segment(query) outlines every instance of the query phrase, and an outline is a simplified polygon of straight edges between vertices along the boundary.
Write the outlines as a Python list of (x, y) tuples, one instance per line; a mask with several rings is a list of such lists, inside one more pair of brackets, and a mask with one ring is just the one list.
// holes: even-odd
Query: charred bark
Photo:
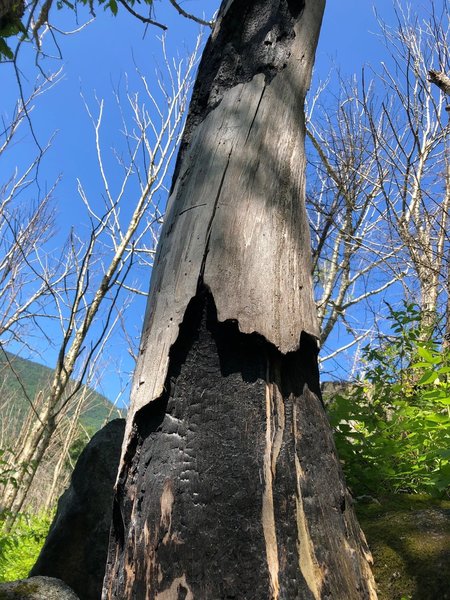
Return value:
[(105, 598), (225, 599), (300, 598), (306, 600), (319, 598), (374, 599), (367, 559), (369, 552), (353, 513), (320, 397), (316, 340), (304, 333), (300, 350), (284, 355), (258, 334), (241, 334), (235, 322), (218, 323), (213, 297), (203, 288), (189, 305), (178, 339), (171, 352), (165, 395), (136, 414), (134, 446), (129, 465), (118, 482)]
[(354, 516), (320, 398), (317, 363), (317, 323), (310, 276), (310, 241), (304, 202), (304, 99), (309, 82), (325, 0), (224, 0), (199, 69), (154, 268), (123, 453), (114, 506), (113, 526), (103, 598), (120, 600), (221, 599), (376, 599), (365, 541)]

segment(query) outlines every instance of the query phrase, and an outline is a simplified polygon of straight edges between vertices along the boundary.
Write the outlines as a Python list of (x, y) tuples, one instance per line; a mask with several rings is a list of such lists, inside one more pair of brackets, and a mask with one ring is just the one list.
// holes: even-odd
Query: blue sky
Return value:
[[(105, 99), (104, 139), (106, 148), (121, 145), (120, 122), (118, 112), (114, 105), (113, 90), (122, 87), (127, 72), (130, 90), (136, 84), (135, 65), (152, 80), (156, 62), (161, 61), (160, 42), (161, 31), (151, 27), (147, 28), (124, 11), (120, 6), (117, 18), (99, 8), (96, 20), (82, 31), (72, 36), (59, 37), (59, 42), (63, 56), (62, 61), (47, 61), (42, 65), (48, 70), (63, 67), (63, 79), (42, 98), (32, 118), (39, 141), (43, 144), (54, 131), (58, 131), (53, 147), (40, 173), (41, 184), (49, 186), (60, 173), (63, 178), (55, 193), (55, 201), (59, 211), (58, 222), (59, 232), (54, 241), (54, 245), (62, 244), (71, 226), (83, 228), (86, 223), (86, 215), (76, 191), (76, 179), (80, 178), (92, 196), (100, 192), (92, 127), (80, 95), (81, 91), (91, 107), (95, 105), (94, 96)], [(382, 59), (379, 42), (376, 36), (377, 26), (371, 0), (328, 0), (317, 54), (314, 81), (326, 78), (332, 67), (339, 67), (344, 74), (359, 72), (364, 64), (371, 64), (376, 68)], [(194, 45), (199, 26), (178, 15), (166, 0), (155, 1), (155, 18), (169, 26), (166, 36), (169, 53), (183, 57)], [(105, 357), (106, 373), (100, 389), (110, 398), (114, 397), (120, 384), (119, 369), (126, 373), (133, 367), (124, 347), (118, 343), (113, 347), (119, 356)], [(8, 65), (3, 65), (0, 82), (0, 111), (3, 116), (10, 111), (17, 94), (17, 86)], [(3, 163), (4, 173), (34, 151), (33, 140), (24, 129), (20, 144), (12, 155), (9, 164)], [(186, 0), (182, 5), (187, 11), (210, 18), (217, 9), (220, 2), (208, 0)], [(130, 329), (136, 336), (140, 330), (144, 309), (144, 301), (139, 301), (128, 316)], [(389, 23), (393, 15), (393, 0), (376, 0), (377, 12)], [(31, 59), (24, 55), (23, 80), (25, 88), (33, 83), (36, 71)], [(55, 16), (62, 28), (67, 30), (75, 28), (74, 15), (66, 9)], [(51, 349), (42, 347), (41, 359), (51, 366), (55, 356)], [(150, 271), (144, 275), (143, 288), (148, 287)], [(114, 180), (114, 163), (111, 157), (108, 167)], [(87, 11), (79, 16), (81, 22), (88, 16)]]

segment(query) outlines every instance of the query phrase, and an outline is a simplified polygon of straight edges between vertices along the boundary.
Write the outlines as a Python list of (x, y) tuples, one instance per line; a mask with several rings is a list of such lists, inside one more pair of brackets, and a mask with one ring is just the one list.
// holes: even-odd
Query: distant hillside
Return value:
[[(11, 353), (0, 352), (0, 392), (4, 398), (11, 397), (14, 403), (14, 413), (24, 417), (29, 407), (27, 397), (34, 399), (39, 391), (48, 387), (53, 371), (49, 368), (35, 362), (21, 358)], [(86, 410), (82, 413), (81, 424), (93, 432), (101, 428), (107, 421), (120, 416), (118, 411), (109, 401), (106, 397), (87, 387), (89, 393)], [(86, 388), (83, 386), (79, 393)]]

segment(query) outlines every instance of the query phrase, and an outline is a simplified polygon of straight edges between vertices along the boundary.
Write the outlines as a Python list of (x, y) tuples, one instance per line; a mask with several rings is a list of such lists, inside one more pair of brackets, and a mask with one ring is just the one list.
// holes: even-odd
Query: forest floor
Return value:
[(374, 558), (374, 573), (377, 583), (379, 600), (445, 600), (450, 598), (450, 501), (436, 500), (422, 495), (397, 495), (367, 503), (360, 502), (356, 504), (356, 511)]

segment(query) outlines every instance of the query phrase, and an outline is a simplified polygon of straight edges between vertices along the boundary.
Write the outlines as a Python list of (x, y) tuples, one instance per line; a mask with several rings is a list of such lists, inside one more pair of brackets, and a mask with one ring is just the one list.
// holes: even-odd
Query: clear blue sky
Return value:
[[(130, 90), (135, 83), (134, 64), (152, 80), (156, 61), (160, 61), (160, 30), (142, 25), (119, 5), (119, 15), (115, 17), (99, 8), (96, 21), (79, 33), (58, 39), (64, 60), (45, 63), (45, 68), (64, 66), (64, 79), (42, 98), (32, 119), (39, 139), (43, 143), (55, 131), (59, 131), (51, 152), (40, 174), (41, 182), (50, 184), (59, 173), (64, 177), (54, 196), (59, 210), (59, 233), (54, 244), (62, 243), (71, 225), (82, 227), (86, 219), (85, 213), (76, 191), (76, 178), (80, 179), (92, 196), (99, 192), (99, 181), (92, 128), (80, 96), (80, 90), (92, 106), (95, 96), (105, 99), (105, 117), (103, 126), (106, 147), (121, 144), (119, 113), (114, 106), (113, 89), (119, 87), (128, 72)], [(344, 74), (359, 72), (364, 64), (378, 65), (381, 59), (379, 42), (374, 34), (378, 30), (371, 0), (328, 0), (317, 56), (314, 80), (325, 79), (332, 66), (338, 66)], [(168, 25), (167, 40), (169, 52), (183, 57), (194, 44), (198, 26), (180, 17), (166, 0), (155, 1), (155, 18)], [(118, 344), (113, 347), (122, 356), (117, 367), (116, 357), (104, 357), (108, 374), (103, 380), (102, 391), (112, 399), (115, 395), (119, 385), (118, 369), (130, 371), (132, 363), (127, 357), (125, 347)], [(3, 65), (0, 72), (0, 111), (2, 115), (9, 113), (17, 93), (17, 87), (8, 66)], [(181, 4), (187, 11), (210, 18), (217, 9), (220, 2), (208, 0), (186, 0)], [(24, 131), (19, 154), (12, 156), (10, 165), (3, 164), (4, 176), (13, 164), (34, 152), (31, 136)], [(144, 308), (141, 300), (129, 315), (129, 326), (136, 334), (140, 330)], [(376, 0), (377, 12), (389, 23), (393, 15), (393, 0)], [(57, 16), (62, 28), (73, 29), (75, 25), (73, 15), (66, 9)], [(32, 84), (36, 71), (31, 61), (24, 68), (24, 85)], [(45, 350), (45, 360), (50, 367), (55, 357), (50, 350)], [(112, 159), (108, 165), (114, 178), (114, 164)], [(148, 287), (149, 272), (143, 286)], [(88, 13), (79, 16), (81, 21)], [(137, 10), (143, 5), (136, 4)]]

